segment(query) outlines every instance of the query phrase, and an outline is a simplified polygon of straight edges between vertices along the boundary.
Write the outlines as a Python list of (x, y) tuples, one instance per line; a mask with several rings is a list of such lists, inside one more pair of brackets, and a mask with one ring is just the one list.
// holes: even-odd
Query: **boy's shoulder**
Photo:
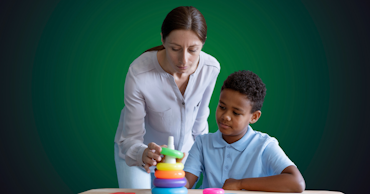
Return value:
[(258, 131), (254, 131), (254, 138), (257, 138), (261, 140), (262, 141), (268, 141), (275, 140), (277, 141), (275, 137), (271, 137), (269, 134), (262, 132)]
[[(246, 148), (255, 149), (265, 149), (269, 144), (273, 142), (277, 144), (278, 144), (278, 142), (276, 138), (271, 136), (266, 133), (265, 133), (253, 130), (249, 125), (249, 131), (245, 134), (243, 138), (236, 142), (232, 144), (234, 148), (235, 147), (236, 147), (240, 150), (245, 150)], [(214, 146), (218, 147), (217, 145), (223, 144), (225, 140), (222, 140), (222, 135), (221, 133), (218, 129), (216, 132), (212, 133), (204, 134), (197, 136), (195, 140), (195, 144), (202, 147), (204, 149), (206, 149), (214, 145)]]
[(263, 149), (266, 148), (267, 145), (273, 142), (277, 144), (279, 143), (275, 137), (271, 137), (269, 134), (258, 131), (254, 131), (254, 133), (251, 142), (255, 142), (255, 146), (259, 146)]
[(199, 135), (195, 138), (194, 146), (195, 145), (199, 146), (199, 148), (208, 150), (208, 148), (213, 147), (213, 142), (220, 138), (220, 137), (217, 136), (221, 136), (219, 131), (217, 129), (217, 131), (213, 133), (210, 133)]
[(215, 136), (218, 131), (214, 132), (216, 133), (210, 133), (198, 135), (195, 139), (195, 142), (201, 142), (208, 141), (214, 138), (216, 138), (216, 136)]

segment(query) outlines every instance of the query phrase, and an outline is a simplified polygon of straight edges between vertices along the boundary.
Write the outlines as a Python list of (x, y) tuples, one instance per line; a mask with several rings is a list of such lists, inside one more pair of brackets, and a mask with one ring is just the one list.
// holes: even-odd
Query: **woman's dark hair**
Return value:
[(243, 71), (238, 71), (231, 74), (230, 74), (224, 82), (221, 91), (225, 89), (231, 89), (239, 92), (242, 94), (246, 95), (247, 99), (249, 99), (251, 103), (252, 106), (251, 113), (253, 113), (258, 110), (261, 110), (266, 93), (266, 89), (265, 85), (259, 77), (254, 73), (250, 71), (249, 71), (241, 70)]
[[(206, 22), (201, 12), (194, 7), (190, 6), (181, 6), (174, 9), (168, 13), (162, 24), (161, 30), (164, 42), (170, 33), (174, 30), (192, 30), (199, 38), (202, 42), (204, 44), (206, 40), (207, 31), (207, 27)], [(154, 51), (163, 50), (165, 46), (161, 45), (147, 50), (144, 52), (150, 51)]]

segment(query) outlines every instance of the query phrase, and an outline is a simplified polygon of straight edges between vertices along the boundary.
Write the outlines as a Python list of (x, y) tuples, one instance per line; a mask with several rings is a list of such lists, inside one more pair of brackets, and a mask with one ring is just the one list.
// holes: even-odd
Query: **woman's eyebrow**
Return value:
[[(200, 46), (198, 44), (194, 44), (190, 46), (188, 47), (193, 47)], [(177, 45), (175, 46), (180, 46), (180, 47), (182, 46), (176, 43), (168, 43), (170, 44)]]
[(169, 43), (177, 46), (181, 46), (181, 45), (174, 43)]

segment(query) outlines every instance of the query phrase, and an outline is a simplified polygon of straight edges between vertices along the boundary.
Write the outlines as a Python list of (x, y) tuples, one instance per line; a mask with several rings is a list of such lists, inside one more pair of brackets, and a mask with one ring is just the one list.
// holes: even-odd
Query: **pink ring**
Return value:
[(203, 194), (224, 194), (224, 190), (220, 188), (207, 188), (203, 190)]

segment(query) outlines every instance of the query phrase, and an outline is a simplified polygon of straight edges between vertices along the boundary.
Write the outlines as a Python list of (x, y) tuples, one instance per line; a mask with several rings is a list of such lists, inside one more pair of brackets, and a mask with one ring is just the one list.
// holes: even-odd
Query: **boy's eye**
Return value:
[(232, 113), (235, 115), (241, 115), (241, 114), (234, 112)]
[(220, 108), (224, 110), (226, 108), (220, 105), (219, 106)]

